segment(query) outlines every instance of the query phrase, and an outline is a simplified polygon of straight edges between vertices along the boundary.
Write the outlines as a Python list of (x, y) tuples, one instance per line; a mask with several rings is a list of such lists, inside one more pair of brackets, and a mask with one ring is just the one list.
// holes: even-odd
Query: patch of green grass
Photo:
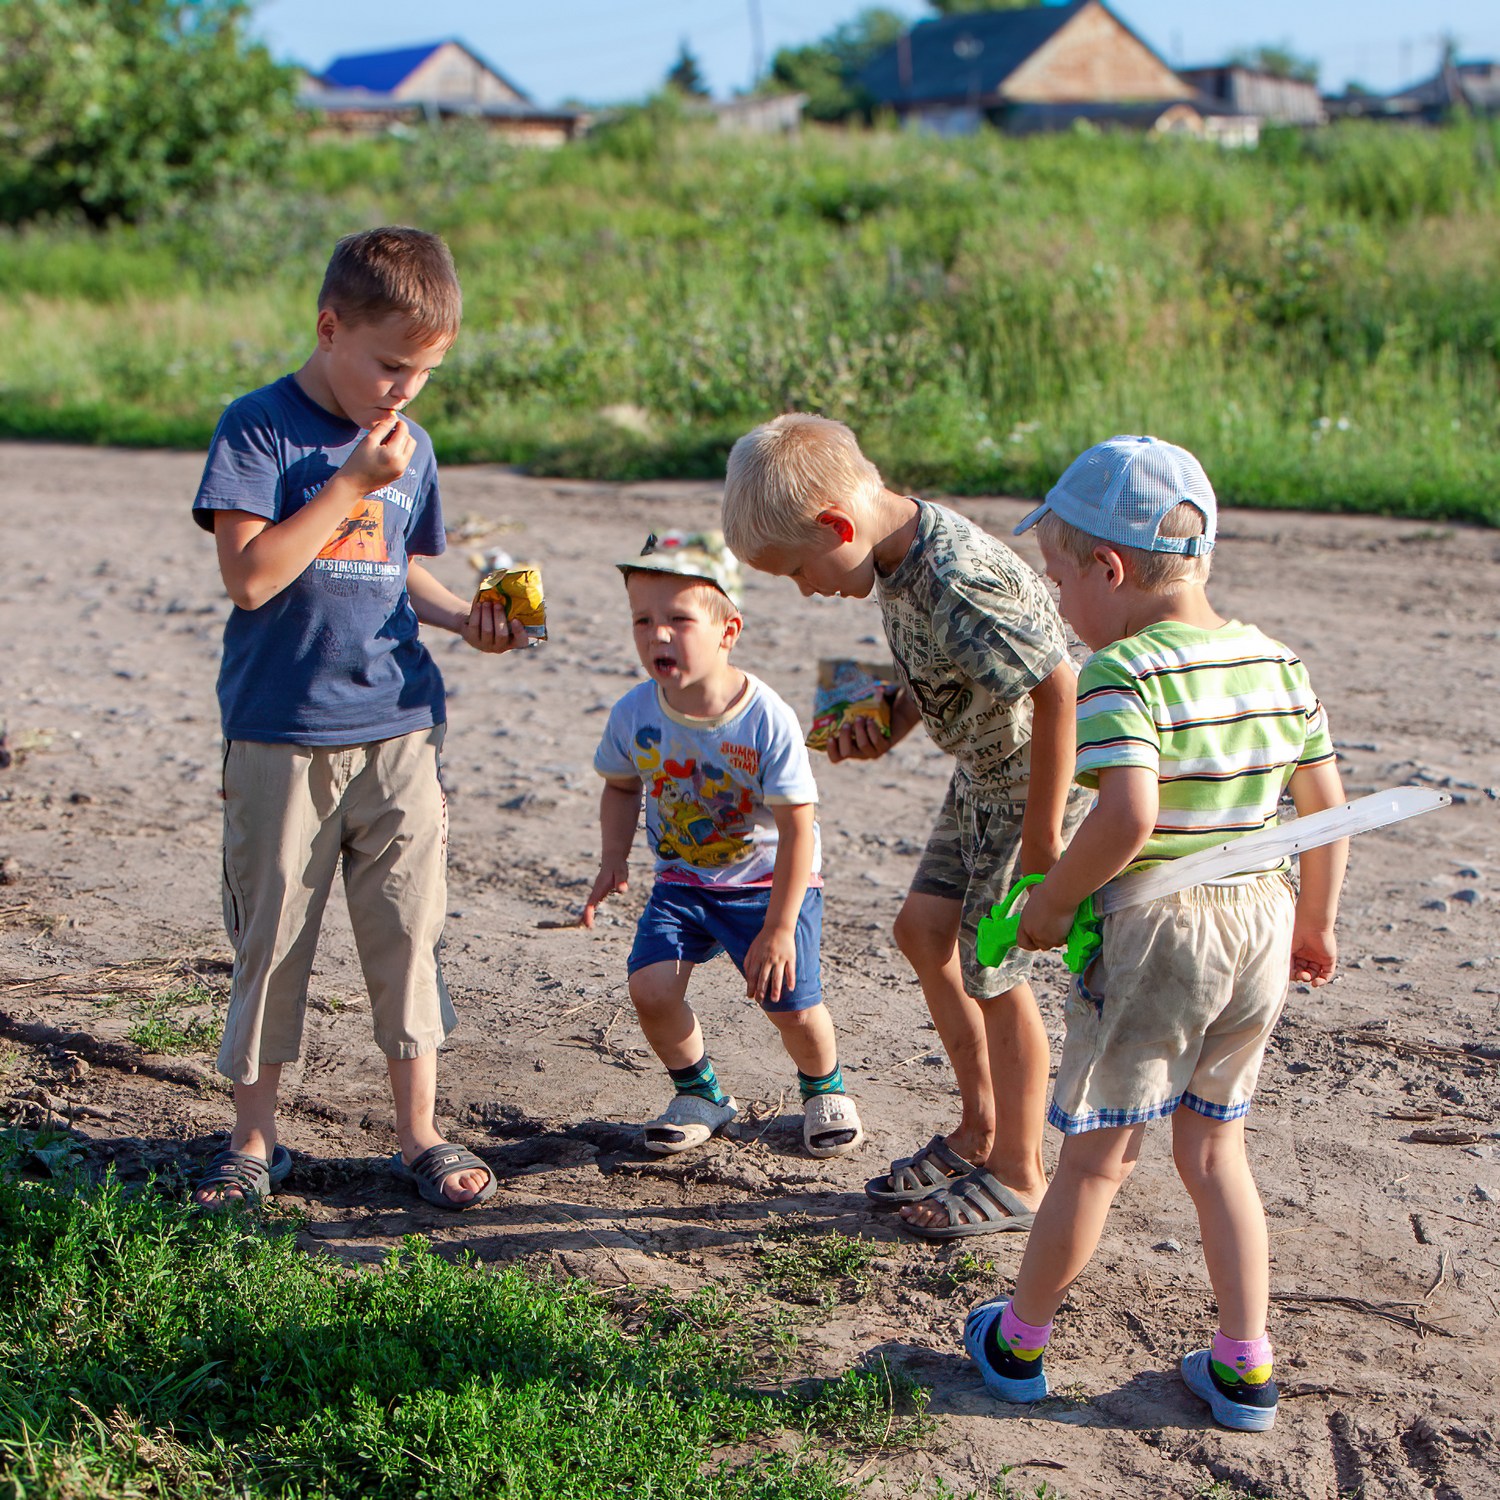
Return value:
[(196, 981), (180, 989), (159, 991), (148, 1001), (141, 1002), (137, 1008), (140, 1019), (127, 1031), (127, 1039), (146, 1051), (163, 1054), (182, 1054), (216, 1050), (222, 1033), (222, 1016), (213, 1013), (208, 1016), (183, 1014), (188, 1010), (219, 1006), (220, 998), (213, 990)]
[(882, 1253), (880, 1246), (859, 1236), (848, 1236), (838, 1232), (818, 1232), (812, 1219), (805, 1214), (774, 1215), (754, 1246), (761, 1281), (773, 1295), (791, 1301), (830, 1309), (841, 1302), (856, 1302), (871, 1291), (870, 1262)]
[(81, 1495), (386, 1497), (503, 1495), (508, 1500), (595, 1500), (692, 1494), (708, 1500), (853, 1500), (853, 1459), (841, 1457), (840, 1444), (881, 1445), (903, 1432), (914, 1393), (887, 1371), (858, 1371), (800, 1392), (754, 1390), (752, 1357), (736, 1332), (743, 1311), (724, 1293), (649, 1300), (626, 1332), (595, 1288), (437, 1256), (420, 1238), (409, 1238), (382, 1263), (362, 1268), (302, 1251), (247, 1212), (194, 1217), (156, 1192), (129, 1192), (115, 1180), (35, 1183), (20, 1176), (22, 1143), (0, 1143), (0, 1495), (62, 1499)]

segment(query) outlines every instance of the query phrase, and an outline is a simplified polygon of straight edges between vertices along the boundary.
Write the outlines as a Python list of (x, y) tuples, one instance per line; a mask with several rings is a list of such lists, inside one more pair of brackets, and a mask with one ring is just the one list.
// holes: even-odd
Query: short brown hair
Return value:
[(355, 324), (376, 321), (394, 313), (407, 316), (412, 337), (432, 342), (451, 341), (458, 334), (462, 313), (462, 295), (452, 256), (443, 240), (434, 234), (409, 227), (388, 226), (341, 237), (328, 264), (318, 299), (318, 310), (332, 309), (341, 320)]
[(816, 517), (832, 503), (857, 508), (879, 495), (884, 486), (879, 470), (861, 451), (854, 433), (844, 424), (814, 415), (794, 412), (783, 415), (752, 430), (735, 443), (728, 459), (722, 521), (728, 545), (736, 555), (751, 562), (771, 546), (800, 547), (817, 535)]
[[(1211, 569), (1212, 551), (1191, 555), (1147, 550), (1104, 540), (1129, 565), (1134, 584), (1148, 594), (1173, 594), (1186, 586), (1206, 584)], [(1038, 537), (1080, 569), (1090, 565), (1094, 548), (1102, 542), (1049, 510), (1037, 524)], [(1186, 500), (1177, 504), (1163, 516), (1157, 532), (1160, 536), (1178, 538), (1204, 535), (1205, 519), (1202, 510)]]

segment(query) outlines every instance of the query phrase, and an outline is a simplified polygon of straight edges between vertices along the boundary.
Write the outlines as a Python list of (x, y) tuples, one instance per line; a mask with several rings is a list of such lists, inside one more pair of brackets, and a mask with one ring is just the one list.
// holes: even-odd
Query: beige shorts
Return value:
[(1131, 1125), (1170, 1115), (1180, 1104), (1214, 1120), (1235, 1120), (1248, 1113), (1267, 1042), (1281, 1013), (1288, 989), (1293, 908), (1293, 891), (1287, 877), (1275, 873), (1242, 885), (1198, 887), (1103, 918), (1103, 949), (1084, 975), (1075, 977), (1065, 1008), (1066, 1032), (1048, 1121), (1067, 1134)]
[(446, 803), (437, 775), (444, 725), (386, 740), (335, 749), (232, 740), (224, 749), (224, 918), (235, 955), (230, 1000), (217, 1067), (236, 1083), (255, 1083), (262, 1065), (294, 1061), (299, 1057), (310, 974), (322, 916), (342, 857), (343, 881), (356, 944), (371, 1003), (375, 1041), (387, 1058), (414, 1058), (436, 1049), (456, 1023), (437, 958), (446, 909)]
[[(909, 888), (913, 893), (937, 896), (961, 903), (959, 950), (962, 975), (967, 994), (981, 1000), (996, 998), (1030, 977), (1033, 954), (1014, 947), (996, 968), (979, 965), (976, 952), (978, 922), (990, 914), (992, 906), (1003, 901), (1019, 875), (1020, 845), (1025, 802), (984, 803), (974, 796), (967, 780), (955, 772)], [(1071, 791), (1064, 820), (1064, 838), (1069, 840), (1091, 805), (1094, 796), (1075, 785)]]

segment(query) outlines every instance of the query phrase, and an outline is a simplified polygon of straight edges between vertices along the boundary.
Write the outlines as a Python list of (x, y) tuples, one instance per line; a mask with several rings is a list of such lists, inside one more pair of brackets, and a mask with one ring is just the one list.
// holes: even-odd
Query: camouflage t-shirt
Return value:
[(912, 693), (930, 736), (940, 748), (956, 757), (960, 774), (983, 802), (1020, 801), (1028, 794), (1031, 724), (1030, 692), (1067, 657), (1065, 628), (1041, 577), (1014, 551), (952, 510), (919, 500), (918, 531), (905, 557), (889, 576), (876, 579), (886, 634), (905, 686)]

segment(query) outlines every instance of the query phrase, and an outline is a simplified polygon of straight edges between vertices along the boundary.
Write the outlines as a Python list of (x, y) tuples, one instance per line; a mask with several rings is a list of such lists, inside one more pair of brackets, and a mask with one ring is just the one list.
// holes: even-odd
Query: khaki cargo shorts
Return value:
[[(1006, 896), (1019, 875), (1020, 845), (1025, 802), (984, 803), (973, 795), (968, 779), (955, 772), (909, 888), (913, 893), (937, 896), (962, 903), (959, 947), (962, 976), (967, 994), (977, 999), (994, 999), (1030, 977), (1032, 953), (1014, 948), (995, 969), (979, 966), (976, 953), (978, 923)], [(1070, 838), (1093, 802), (1093, 794), (1075, 786), (1071, 792), (1064, 824), (1064, 840)]]
[(230, 1000), (217, 1067), (236, 1083), (255, 1083), (262, 1065), (295, 1061), (299, 1057), (311, 969), (324, 909), (342, 860), (343, 879), (353, 932), (370, 1000), (376, 1044), (388, 1058), (409, 1059), (436, 1049), (457, 1023), (437, 962), (446, 908), (446, 803), (437, 775), (444, 725), (381, 741), (331, 748), (231, 740), (224, 749), (224, 920), (235, 953)]
[(1275, 873), (1238, 885), (1200, 886), (1103, 918), (1103, 949), (1084, 975), (1076, 976), (1065, 1007), (1066, 1032), (1048, 1121), (1067, 1134), (1135, 1124), (1170, 1115), (1181, 1105), (1210, 1118), (1228, 1121), (1247, 1115), (1269, 1037), (1281, 1013), (1288, 992), (1294, 895), (1288, 877)]

